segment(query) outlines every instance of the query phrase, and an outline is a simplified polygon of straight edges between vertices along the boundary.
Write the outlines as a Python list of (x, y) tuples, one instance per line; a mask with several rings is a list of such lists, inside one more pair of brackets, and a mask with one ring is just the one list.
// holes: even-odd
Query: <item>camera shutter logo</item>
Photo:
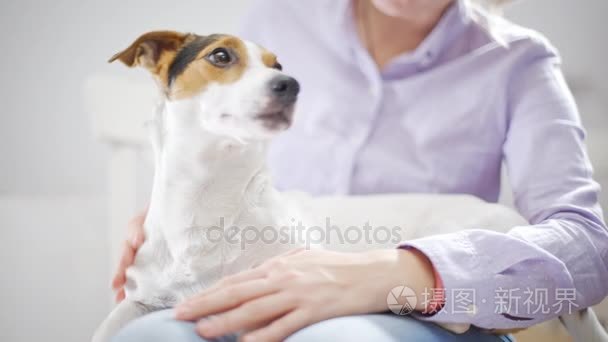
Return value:
[(391, 312), (398, 315), (405, 315), (409, 314), (414, 311), (417, 303), (417, 298), (414, 291), (410, 288), (405, 286), (397, 286), (390, 291), (387, 296), (387, 305)]

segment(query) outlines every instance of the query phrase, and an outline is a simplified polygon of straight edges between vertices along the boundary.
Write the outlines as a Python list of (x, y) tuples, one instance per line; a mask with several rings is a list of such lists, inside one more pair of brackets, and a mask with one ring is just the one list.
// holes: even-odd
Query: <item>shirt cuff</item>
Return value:
[[(433, 309), (433, 302), (443, 304), (438, 306), (439, 311), (426, 313), (414, 312), (413, 316), (419, 319), (439, 323), (470, 324), (486, 329), (508, 329), (528, 326), (546, 319), (552, 315), (537, 313), (528, 315), (523, 305), (523, 299), (514, 304), (507, 312), (497, 311), (495, 302), (497, 290), (518, 288), (522, 291), (527, 288), (547, 288), (551, 295), (555, 287), (568, 287), (568, 273), (561, 269), (559, 263), (553, 263), (539, 250), (523, 247), (524, 241), (506, 235), (484, 230), (466, 230), (456, 233), (437, 235), (403, 242), (398, 247), (418, 250), (429, 259), (437, 276), (441, 283), (437, 283), (441, 290), (432, 292), (443, 292), (443, 297), (434, 298), (425, 293), (425, 300), (431, 299), (428, 309)], [(549, 294), (548, 302), (553, 305), (554, 299)], [(509, 251), (518, 251), (518, 253), (509, 253)], [(557, 275), (552, 278), (547, 274)]]
[[(431, 289), (425, 289), (430, 294), (430, 298), (424, 310), (418, 314), (424, 317), (430, 317), (441, 311), (445, 304), (445, 289), (442, 278), (436, 268), (433, 265), (434, 287)], [(438, 325), (447, 330), (457, 334), (462, 334), (469, 330), (471, 324), (461, 323), (448, 323), (434, 322)], [(406, 249), (412, 249), (407, 244), (403, 244), (399, 247)], [(424, 253), (418, 249), (415, 249), (418, 251), (424, 255)]]

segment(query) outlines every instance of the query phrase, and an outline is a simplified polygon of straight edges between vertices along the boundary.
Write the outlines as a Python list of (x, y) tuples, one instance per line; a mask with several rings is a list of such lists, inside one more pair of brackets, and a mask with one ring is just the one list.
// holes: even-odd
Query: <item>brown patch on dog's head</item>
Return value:
[(248, 64), (249, 57), (245, 43), (237, 37), (226, 35), (212, 35), (203, 37), (198, 37), (193, 41), (185, 46), (176, 56), (170, 68), (169, 75), (169, 81), (171, 97), (175, 99), (186, 98), (201, 92), (211, 83), (218, 83), (223, 84), (235, 82), (243, 75)]
[[(123, 51), (116, 54), (108, 62), (112, 62), (118, 59), (129, 67), (140, 66), (144, 67), (150, 71), (162, 87), (168, 97), (174, 99), (186, 98), (201, 92), (211, 83), (230, 83), (239, 79), (246, 69), (249, 57), (245, 43), (237, 37), (219, 34), (204, 36), (168, 31), (156, 31), (144, 34)], [(270, 67), (277, 67), (276, 56), (268, 52), (264, 52), (263, 62)]]
[(273, 68), (280, 70), (282, 70), (282, 66), (281, 65), (278, 61), (276, 55), (266, 50), (263, 50), (262, 55), (262, 60), (264, 64), (268, 67)]
[(118, 59), (126, 65), (130, 67), (139, 66), (143, 67), (150, 71), (157, 80), (162, 84), (166, 84), (168, 69), (176, 54), (181, 48), (185, 44), (189, 41), (193, 40), (195, 36), (191, 34), (187, 34), (171, 31), (156, 31), (146, 33), (135, 40), (129, 47), (110, 58), (109, 63)]

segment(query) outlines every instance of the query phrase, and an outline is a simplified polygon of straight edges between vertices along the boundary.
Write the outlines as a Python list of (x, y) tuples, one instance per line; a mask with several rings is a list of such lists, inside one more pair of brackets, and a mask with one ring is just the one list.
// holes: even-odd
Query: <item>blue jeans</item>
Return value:
[[(302, 329), (288, 338), (286, 342), (333, 341), (337, 342), (376, 341), (387, 341), (434, 342), (438, 341), (457, 342), (469, 342), (473, 341), (486, 342), (510, 342), (515, 341), (507, 336), (497, 336), (484, 333), (474, 328), (464, 334), (458, 335), (447, 331), (432, 323), (419, 321), (407, 316), (399, 316), (391, 314), (370, 314), (366, 315), (347, 316), (331, 319), (317, 323)], [(118, 333), (112, 342), (206, 342), (194, 331), (194, 323), (174, 320), (172, 310), (165, 310), (146, 315), (130, 323)], [(211, 340), (218, 342), (232, 342), (238, 339), (233, 335)]]

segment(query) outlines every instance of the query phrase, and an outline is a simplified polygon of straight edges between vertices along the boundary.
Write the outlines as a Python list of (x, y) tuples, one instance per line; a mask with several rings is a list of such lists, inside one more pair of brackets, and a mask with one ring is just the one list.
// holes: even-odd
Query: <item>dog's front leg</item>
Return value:
[(136, 302), (125, 299), (113, 309), (109, 316), (104, 320), (95, 332), (92, 339), (92, 342), (109, 342), (114, 335), (116, 335), (119, 330), (131, 321), (143, 315), (148, 312), (144, 308), (136, 303)]

